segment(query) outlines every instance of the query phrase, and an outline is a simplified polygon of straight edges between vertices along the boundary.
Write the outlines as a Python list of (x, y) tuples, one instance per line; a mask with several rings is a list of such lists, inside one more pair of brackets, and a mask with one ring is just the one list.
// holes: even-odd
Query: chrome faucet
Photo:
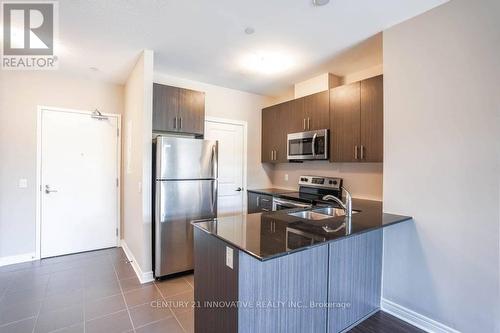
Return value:
[(331, 195), (324, 195), (322, 199), (326, 201), (331, 200), (332, 200), (338, 203), (345, 212), (346, 217), (351, 217), (352, 215), (352, 197), (348, 190), (346, 188), (342, 187), (341, 188), (344, 192), (345, 190), (346, 196), (346, 201), (345, 203), (340, 199), (335, 196)]

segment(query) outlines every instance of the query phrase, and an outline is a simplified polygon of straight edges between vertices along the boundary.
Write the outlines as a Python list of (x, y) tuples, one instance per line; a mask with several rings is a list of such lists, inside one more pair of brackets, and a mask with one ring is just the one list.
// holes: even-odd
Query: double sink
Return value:
[[(301, 211), (292, 213), (288, 213), (288, 215), (296, 217), (307, 220), (311, 220), (315, 221), (332, 218), (337, 217), (345, 216), (346, 214), (345, 210), (343, 209), (331, 207), (326, 207), (322, 208), (318, 208), (311, 210)], [(352, 210), (352, 214), (358, 213), (359, 211)]]

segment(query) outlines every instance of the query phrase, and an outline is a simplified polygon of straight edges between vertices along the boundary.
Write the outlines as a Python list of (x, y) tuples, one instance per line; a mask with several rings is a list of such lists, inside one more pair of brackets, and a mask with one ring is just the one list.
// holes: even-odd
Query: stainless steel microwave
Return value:
[(292, 161), (295, 160), (328, 160), (328, 154), (329, 134), (327, 129), (318, 130), (305, 132), (293, 133), (287, 135), (287, 159)]

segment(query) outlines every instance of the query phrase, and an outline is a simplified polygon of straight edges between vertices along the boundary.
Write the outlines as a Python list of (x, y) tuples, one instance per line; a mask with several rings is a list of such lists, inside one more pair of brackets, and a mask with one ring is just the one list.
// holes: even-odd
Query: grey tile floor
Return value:
[(190, 305), (193, 298), (193, 276), (189, 275), (141, 285), (121, 248), (109, 249), (52, 258), (0, 268), (0, 333), (51, 332), (101, 332), (105, 333), (132, 332), (142, 333), (151, 332), (194, 332), (193, 310)]

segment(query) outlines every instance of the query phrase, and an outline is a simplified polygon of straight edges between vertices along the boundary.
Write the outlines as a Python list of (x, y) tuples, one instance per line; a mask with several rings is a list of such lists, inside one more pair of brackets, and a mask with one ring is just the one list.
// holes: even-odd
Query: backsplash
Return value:
[[(378, 200), (382, 200), (383, 172), (383, 163), (331, 163), (327, 161), (312, 161), (301, 163), (291, 163), (275, 164), (271, 173), (271, 179), (273, 187), (296, 189), (298, 188), (298, 180), (301, 175), (310, 175), (338, 177), (343, 178), (345, 187), (350, 191), (353, 197), (365, 199)], [(284, 180), (286, 175), (288, 175), (288, 180)]]

